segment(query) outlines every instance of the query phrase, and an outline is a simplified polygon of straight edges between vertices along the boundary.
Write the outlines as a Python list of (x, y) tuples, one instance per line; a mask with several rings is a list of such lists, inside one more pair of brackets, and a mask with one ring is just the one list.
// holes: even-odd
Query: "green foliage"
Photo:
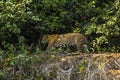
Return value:
[(89, 44), (89, 48), (91, 52), (109, 51), (114, 52), (120, 52), (120, 40), (119, 42), (120, 34), (120, 8), (120, 4), (119, 0), (105, 0), (107, 1), (101, 0), (74, 0), (68, 1), (70, 0), (1, 0), (0, 3), (0, 49), (4, 51), (8, 50), (7, 51), (6, 53), (14, 53), (12, 54), (19, 53), (29, 53), (28, 50), (32, 43), (33, 43), (32, 49), (34, 45), (34, 50), (30, 49), (30, 50), (35, 51), (38, 51), (35, 53), (39, 53), (40, 49), (39, 48), (38, 40), (39, 42), (39, 37), (44, 34), (61, 33), (75, 32), (79, 32), (84, 34), (87, 36)]
[[(96, 13), (100, 13), (95, 17), (92, 17), (89, 24), (85, 25), (85, 27), (84, 27), (86, 30), (85, 34), (89, 34), (87, 35), (92, 36), (91, 39), (92, 40), (91, 45), (92, 46), (91, 49), (93, 52), (96, 51), (109, 51), (118, 52), (120, 51), (120, 47), (118, 39), (120, 35), (120, 25), (118, 23), (120, 15), (119, 17), (118, 13), (120, 13), (120, 8), (117, 8), (120, 6), (117, 4), (120, 4), (118, 0), (114, 1), (113, 4), (111, 0), (111, 2), (105, 1), (107, 2), (99, 3), (100, 4), (102, 4), (96, 8), (96, 11), (99, 11)], [(98, 3), (96, 4), (98, 5)], [(104, 9), (103, 7), (104, 5)], [(116, 44), (117, 43), (119, 44)]]
[[(5, 70), (10, 70), (9, 66), (10, 67), (14, 68), (15, 65), (19, 66), (19, 68), (24, 67), (26, 71), (27, 70), (30, 70), (31, 75), (25, 74), (21, 77), (26, 77), (27, 75), (33, 80), (35, 73), (40, 70), (39, 69), (40, 67), (33, 64), (33, 63), (37, 64), (44, 63), (45, 60), (49, 60), (51, 62), (55, 61), (55, 55), (50, 55), (52, 56), (47, 57), (48, 54), (51, 54), (51, 52), (42, 52), (40, 47), (41, 47), (39, 39), (43, 34), (50, 34), (74, 32), (79, 32), (87, 36), (89, 47), (90, 52), (102, 52), (100, 51), (109, 52), (120, 52), (120, 1), (118, 0), (0, 0), (0, 79), (4, 80), (8, 77), (5, 76), (8, 71)], [(33, 60), (30, 56), (32, 55), (30, 53), (38, 54), (42, 54), (46, 56), (44, 57), (40, 55), (41, 57), (36, 56)], [(85, 70), (85, 63), (83, 62), (80, 66), (78, 71), (80, 71), (81, 72)], [(56, 75), (51, 73), (47, 75), (46, 75), (45, 79), (50, 79), (52, 78)], [(42, 77), (35, 77), (35, 80), (44, 80), (44, 78)], [(11, 80), (14, 78), (13, 73), (12, 74), (8, 74), (11, 78)], [(58, 52), (56, 51), (52, 51), (53, 54)], [(97, 66), (101, 69), (101, 64)], [(29, 54), (30, 55), (29, 57), (25, 56)], [(9, 67), (6, 69), (4, 68)]]

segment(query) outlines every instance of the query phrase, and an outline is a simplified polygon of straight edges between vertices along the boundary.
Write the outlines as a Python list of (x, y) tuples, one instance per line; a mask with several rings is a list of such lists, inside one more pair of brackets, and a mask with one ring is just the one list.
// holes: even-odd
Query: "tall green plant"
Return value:
[(66, 0), (10, 0), (6, 1), (2, 0), (3, 1), (0, 1), (0, 42), (0, 48), (3, 49), (6, 47), (2, 44), (5, 42), (9, 44), (15, 45), (18, 44), (19, 40), (18, 40), (21, 35), (25, 39), (24, 43), (30, 46), (34, 42), (34, 46), (38, 46), (38, 41), (40, 36), (44, 34), (62, 33), (75, 32), (79, 32), (84, 34), (87, 36), (90, 47), (91, 52), (108, 51), (112, 51), (119, 52), (120, 50), (119, 39), (118, 41), (120, 34), (120, 15), (119, 17), (120, 11), (120, 4), (119, 0), (114, 0), (116, 1), (110, 0), (103, 1), (99, 0), (70, 0), (72, 1)]

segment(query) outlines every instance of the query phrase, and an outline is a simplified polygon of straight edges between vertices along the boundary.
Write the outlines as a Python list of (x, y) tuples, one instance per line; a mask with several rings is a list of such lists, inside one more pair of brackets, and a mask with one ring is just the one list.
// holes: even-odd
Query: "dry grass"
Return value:
[[(29, 56), (27, 55), (22, 59), (18, 59), (16, 58), (14, 66), (2, 66), (0, 69), (2, 71), (4, 71), (4, 76), (1, 76), (0, 74), (0, 80), (1, 78), (5, 80), (6, 80), (7, 77), (7, 80), (14, 80), (12, 79), (19, 80), (24, 80), (22, 79), (28, 80), (26, 79), (32, 80), (37, 78), (39, 80), (43, 79), (48, 80), (120, 80), (120, 53), (111, 53), (93, 54), (80, 54), (74, 53), (76, 54), (53, 55), (35, 55)], [(25, 60), (24, 65), (23, 63), (24, 59), (23, 61), (24, 58)], [(26, 60), (29, 58), (29, 59), (27, 62)]]

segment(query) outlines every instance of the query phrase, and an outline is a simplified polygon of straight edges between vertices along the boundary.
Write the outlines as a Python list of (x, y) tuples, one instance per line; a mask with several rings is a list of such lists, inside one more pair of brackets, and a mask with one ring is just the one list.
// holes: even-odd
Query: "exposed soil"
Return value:
[[(36, 55), (28, 56), (30, 55), (23, 56), (25, 57), (21, 59), (18, 59), (16, 58), (14, 66), (1, 66), (0, 70), (3, 71), (4, 71), (5, 76), (2, 76), (2, 79), (6, 78), (9, 80), (11, 79), (9, 79), (12, 75), (12, 79), (18, 80), (23, 79), (28, 80), (26, 79), (32, 80), (34, 74), (34, 77), (44, 78), (46, 80), (120, 80), (120, 53), (104, 53), (98, 54), (92, 53), (94, 54), (88, 54), (75, 53), (71, 54), (62, 54), (56, 55), (52, 54)], [(25, 59), (24, 65), (23, 63), (24, 59)], [(2, 63), (6, 63), (4, 61), (4, 59)], [(49, 75), (48, 77), (48, 74), (52, 74), (51, 76)], [(27, 60), (28, 58), (28, 61), (26, 61)], [(1, 75), (0, 78), (1, 80)], [(47, 75), (47, 79), (46, 77)]]
[(74, 68), (71, 73), (71, 79), (69, 80), (120, 80), (120, 53), (109, 53), (93, 54), (81, 54), (77, 53), (79, 54), (74, 53), (76, 54), (58, 55), (56, 57), (56, 61), (52, 63), (50, 64), (52, 64), (52, 68), (48, 68), (51, 69), (56, 70), (56, 72), (58, 68), (60, 68), (64, 70), (65, 71), (69, 70), (73, 66)]

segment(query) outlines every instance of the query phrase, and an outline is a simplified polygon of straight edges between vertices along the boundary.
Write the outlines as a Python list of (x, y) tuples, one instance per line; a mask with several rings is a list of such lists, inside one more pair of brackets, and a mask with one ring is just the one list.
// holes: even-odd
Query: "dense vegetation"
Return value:
[(21, 51), (22, 48), (27, 46), (28, 47), (34, 42), (34, 46), (39, 46), (35, 44), (38, 44), (39, 39), (41, 35), (45, 34), (58, 33), (79, 32), (86, 35), (88, 39), (90, 46), (90, 50), (93, 52), (98, 51), (110, 51), (119, 52), (120, 50), (120, 40), (119, 42), (120, 34), (120, 4), (119, 0), (109, 0), (105, 1), (97, 0), (70, 0), (72, 1), (66, 0), (38, 0), (4, 0), (0, 1), (0, 49), (4, 51), (4, 50), (9, 52), (12, 50), (18, 51), (19, 50)]
[(119, 42), (120, 34), (120, 4), (119, 0), (107, 0), (103, 1), (99, 0), (70, 0), (72, 1), (66, 0), (16, 0), (1, 0), (0, 3), (0, 47), (1, 51), (4, 51), (8, 53), (24, 53), (20, 51), (28, 50), (26, 49), (29, 48), (32, 43), (34, 43), (34, 49), (39, 48), (38, 46), (39, 39), (41, 35), (45, 34), (60, 33), (79, 32), (87, 36), (89, 43), (89, 47), (91, 52), (107, 51), (112, 52), (120, 52), (120, 40)]
[(42, 35), (47, 34), (58, 34), (74, 32), (78, 32), (83, 34), (86, 35), (87, 39), (88, 39), (89, 47), (90, 52), (120, 52), (120, 1), (118, 0), (0, 0), (0, 66), (0, 77), (4, 72), (5, 71), (1, 70), (3, 66), (9, 66), (7, 65), (13, 66), (14, 64), (14, 60), (17, 54), (18, 56), (16, 57), (21, 58), (21, 61), (25, 56), (23, 55), (30, 54), (34, 54), (38, 53), (45, 54), (41, 50), (40, 40), (39, 39)]

